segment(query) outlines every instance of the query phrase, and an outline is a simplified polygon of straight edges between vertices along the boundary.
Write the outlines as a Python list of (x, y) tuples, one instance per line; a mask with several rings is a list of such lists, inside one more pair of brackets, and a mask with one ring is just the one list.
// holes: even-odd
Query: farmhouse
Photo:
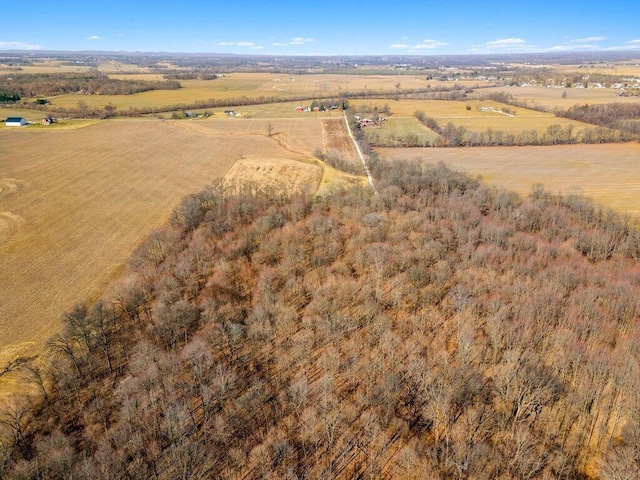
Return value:
[(7, 117), (5, 121), (5, 125), (8, 126), (24, 126), (27, 124), (26, 120), (22, 117)]

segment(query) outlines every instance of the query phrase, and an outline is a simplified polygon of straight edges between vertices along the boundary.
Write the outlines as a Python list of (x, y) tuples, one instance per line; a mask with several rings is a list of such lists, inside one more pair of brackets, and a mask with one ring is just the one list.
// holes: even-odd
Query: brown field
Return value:
[[(272, 136), (269, 140), (273, 143), (279, 145), (282, 149), (279, 156), (301, 160), (312, 156), (315, 149), (322, 147), (323, 137), (321, 124), (322, 120), (318, 118), (310, 117), (295, 119), (266, 119), (228, 118), (216, 118), (170, 121), (175, 127), (196, 132), (205, 135), (220, 138), (238, 139), (242, 136), (266, 139), (269, 132), (269, 125), (272, 126)], [(242, 151), (240, 155), (252, 155), (256, 153), (250, 148)]]
[(327, 119), (322, 121), (323, 135), (323, 151), (326, 152), (333, 150), (340, 152), (346, 159), (355, 162), (360, 162), (357, 151), (353, 142), (348, 134), (344, 119), (340, 118), (341, 119)]
[(420, 157), (432, 163), (442, 162), (454, 168), (476, 175), (481, 175), (488, 183), (514, 190), (526, 197), (535, 183), (541, 183), (549, 192), (569, 192), (580, 190), (596, 202), (620, 212), (640, 215), (640, 144), (624, 144), (539, 146), (531, 147), (436, 148), (426, 149), (376, 149), (383, 156), (389, 158), (413, 158)]
[(300, 122), (274, 120), (274, 136), (267, 138), (266, 121), (193, 121), (118, 120), (103, 122), (77, 130), (7, 129), (0, 132), (2, 159), (0, 163), (0, 226), (2, 232), (0, 250), (0, 276), (3, 280), (0, 290), (0, 364), (15, 355), (36, 353), (48, 338), (58, 330), (60, 316), (76, 302), (99, 296), (106, 284), (116, 276), (134, 248), (150, 231), (164, 223), (181, 197), (198, 190), (217, 177), (223, 176), (238, 159), (244, 158), (247, 165), (268, 157), (271, 173), (290, 180), (291, 171), (299, 184), (317, 184), (319, 180), (318, 166), (294, 165), (287, 160), (282, 168), (273, 166), (275, 159), (303, 159), (315, 148), (322, 145), (322, 131), (319, 120)]

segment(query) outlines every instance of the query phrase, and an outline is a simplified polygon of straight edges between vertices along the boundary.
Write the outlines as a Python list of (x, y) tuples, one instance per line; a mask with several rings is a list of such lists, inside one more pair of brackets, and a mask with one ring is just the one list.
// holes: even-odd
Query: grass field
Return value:
[(528, 195), (535, 183), (541, 183), (547, 191), (568, 193), (578, 189), (598, 203), (623, 213), (640, 214), (640, 145), (636, 143), (627, 144), (538, 146), (534, 147), (496, 147), (421, 149), (376, 149), (383, 156), (389, 158), (413, 158), (420, 157), (432, 163), (442, 162), (454, 168), (476, 175), (481, 175), (488, 183), (514, 190), (523, 195)]
[(411, 117), (392, 117), (379, 126), (365, 127), (365, 136), (369, 142), (375, 145), (394, 146), (401, 145), (428, 146), (437, 141), (439, 135), (418, 122), (417, 118)]

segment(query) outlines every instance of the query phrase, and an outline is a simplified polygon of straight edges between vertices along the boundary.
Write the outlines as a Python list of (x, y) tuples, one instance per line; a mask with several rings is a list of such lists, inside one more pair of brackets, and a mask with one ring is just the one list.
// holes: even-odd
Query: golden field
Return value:
[(530, 193), (534, 184), (541, 183), (545, 189), (553, 193), (561, 192), (566, 193), (581, 191), (598, 203), (622, 213), (640, 215), (640, 143), (622, 144), (536, 146), (524, 147), (475, 147), (471, 148), (377, 149), (378, 153), (387, 158), (421, 158), (431, 163), (442, 162), (453, 168), (474, 175), (480, 175), (487, 183), (516, 191), (525, 197)]

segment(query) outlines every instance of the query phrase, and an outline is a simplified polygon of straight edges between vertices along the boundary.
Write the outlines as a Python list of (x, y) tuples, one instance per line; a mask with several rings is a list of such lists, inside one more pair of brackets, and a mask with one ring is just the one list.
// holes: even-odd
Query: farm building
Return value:
[(7, 117), (5, 121), (5, 125), (8, 126), (24, 126), (27, 124), (26, 120), (22, 117)]

